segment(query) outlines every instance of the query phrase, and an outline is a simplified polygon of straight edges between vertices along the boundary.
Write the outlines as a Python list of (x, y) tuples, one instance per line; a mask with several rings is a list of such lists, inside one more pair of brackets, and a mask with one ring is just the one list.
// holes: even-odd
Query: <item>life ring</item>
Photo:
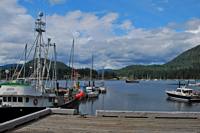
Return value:
[(36, 105), (38, 104), (38, 100), (36, 98), (33, 100), (33, 104)]

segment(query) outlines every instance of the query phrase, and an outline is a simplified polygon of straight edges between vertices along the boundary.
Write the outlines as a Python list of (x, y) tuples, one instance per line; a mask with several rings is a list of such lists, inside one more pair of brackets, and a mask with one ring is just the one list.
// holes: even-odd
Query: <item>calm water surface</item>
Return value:
[(167, 100), (167, 95), (165, 94), (165, 90), (170, 90), (175, 89), (179, 86), (172, 84), (177, 83), (178, 83), (178, 81), (172, 80), (164, 80), (162, 81), (142, 81), (141, 80), (139, 84), (130, 83), (128, 84), (124, 82), (126, 81), (105, 81), (106, 86), (108, 87), (107, 92), (106, 94), (100, 94), (98, 99), (90, 100), (82, 102), (79, 106), (79, 112), (94, 115), (96, 110), (118, 110), (139, 111), (200, 111), (200, 103), (188, 103), (173, 101)]

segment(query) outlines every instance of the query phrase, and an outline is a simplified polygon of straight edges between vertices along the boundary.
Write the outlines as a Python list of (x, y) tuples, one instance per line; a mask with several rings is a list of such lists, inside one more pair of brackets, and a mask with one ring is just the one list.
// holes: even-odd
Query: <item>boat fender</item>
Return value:
[(33, 100), (33, 104), (36, 105), (38, 104), (38, 100), (36, 98)]

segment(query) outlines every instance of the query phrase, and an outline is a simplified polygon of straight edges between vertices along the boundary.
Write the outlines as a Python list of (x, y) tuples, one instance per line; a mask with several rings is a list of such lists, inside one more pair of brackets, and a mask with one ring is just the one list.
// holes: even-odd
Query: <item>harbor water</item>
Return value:
[[(177, 88), (178, 86), (178, 81), (176, 80), (151, 80), (147, 81), (140, 81), (140, 83), (125, 83), (125, 81), (105, 81), (106, 87), (108, 88), (106, 94), (100, 94), (98, 98), (96, 99), (92, 99), (84, 101), (81, 102), (79, 106), (79, 112), (83, 113), (84, 114), (94, 115), (97, 109), (98, 110), (116, 110), (137, 111), (172, 111), (193, 112), (199, 112), (200, 110), (200, 103), (190, 103), (174, 101), (167, 99), (167, 95), (165, 94), (165, 90), (172, 90)], [(198, 87), (194, 88), (198, 90)]]
[[(178, 80), (161, 80), (155, 81), (151, 80), (147, 81), (141, 81), (138, 83), (125, 83), (125, 81), (116, 81), (112, 80), (114, 81), (105, 81), (105, 85), (107, 88), (107, 92), (104, 94), (100, 94), (98, 98), (92, 99), (87, 99), (74, 104), (72, 108), (77, 109), (82, 114), (95, 115), (96, 110), (108, 110), (131, 111), (170, 111), (193, 112), (199, 112), (200, 110), (200, 103), (190, 103), (174, 101), (168, 99), (166, 93), (165, 95), (165, 90), (175, 90), (178, 86)], [(10, 112), (9, 113), (9, 109), (4, 108), (0, 109), (1, 119), (0, 123), (31, 113), (32, 113), (38, 110), (23, 110), (21, 111), (17, 114)], [(64, 87), (65, 85), (66, 87), (66, 81), (61, 80), (63, 81), (59, 81), (59, 85)], [(200, 89), (200, 87), (196, 87), (192, 89)], [(85, 81), (81, 81), (82, 86), (83, 85)]]

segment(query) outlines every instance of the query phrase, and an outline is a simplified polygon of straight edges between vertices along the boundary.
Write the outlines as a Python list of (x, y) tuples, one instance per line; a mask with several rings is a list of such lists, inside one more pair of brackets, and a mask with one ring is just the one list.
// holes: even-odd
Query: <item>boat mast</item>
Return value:
[(104, 87), (104, 67), (103, 65), (102, 76), (102, 83)]
[(55, 87), (56, 91), (58, 89), (57, 86), (58, 88), (57, 83), (57, 57), (56, 48), (56, 44), (55, 43), (53, 44), (54, 50), (54, 79)]
[(24, 79), (26, 76), (26, 72), (25, 67), (26, 69), (26, 63), (27, 51), (27, 43), (25, 46), (24, 59), (24, 77), (23, 75)]
[(71, 75), (71, 81), (74, 81), (74, 65), (73, 67), (74, 63), (74, 37), (73, 39), (72, 47), (71, 54), (71, 64), (72, 62), (71, 66), (72, 64)]
[[(92, 73), (93, 69), (93, 53), (92, 55), (92, 59), (90, 72), (90, 82), (92, 83), (89, 83), (93, 86), (94, 86), (92, 74), (94, 73)], [(90, 85), (89, 84), (89, 86), (90, 86)]]
[(74, 81), (74, 39), (73, 37), (72, 48), (71, 46), (70, 56), (69, 63), (69, 67), (71, 67), (71, 78), (70, 76), (71, 80), (71, 84), (73, 87)]
[(36, 77), (35, 75), (36, 79), (36, 90), (39, 90), (39, 88), (41, 92), (45, 91), (43, 90), (42, 79), (41, 81), (42, 77), (42, 67), (41, 60), (42, 54), (41, 56), (42, 51), (42, 47), (44, 47), (43, 38), (42, 34), (43, 34), (44, 31), (45, 33), (45, 27), (46, 23), (42, 21), (43, 13), (44, 12), (39, 12), (38, 18), (37, 18), (35, 23), (36, 27), (35, 31), (38, 33), (38, 40), (36, 41), (36, 45), (35, 52), (36, 50), (35, 59), (37, 64), (36, 65)]

